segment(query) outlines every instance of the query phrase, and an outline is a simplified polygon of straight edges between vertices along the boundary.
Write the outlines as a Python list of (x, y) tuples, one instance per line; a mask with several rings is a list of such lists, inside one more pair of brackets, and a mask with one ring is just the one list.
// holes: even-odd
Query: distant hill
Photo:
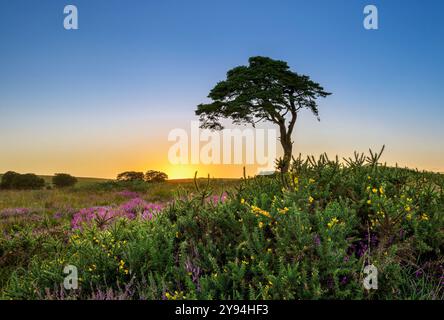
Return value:
[[(79, 180), (76, 186), (82, 186), (97, 183), (102, 183), (106, 182), (115, 181), (115, 179), (98, 178), (88, 177), (75, 177)], [(189, 184), (194, 182), (194, 178), (184, 178), (182, 179), (169, 179), (165, 182), (172, 184)], [(239, 178), (211, 178), (212, 182), (216, 181), (219, 183), (227, 183), (239, 181)], [(49, 175), (37, 175), (44, 179), (46, 184), (51, 184), (53, 176)], [(200, 177), (199, 176), (198, 181), (205, 182), (208, 178)], [(2, 176), (4, 174), (0, 174), (0, 181)]]
[[(167, 183), (176, 184), (188, 183), (192, 183), (194, 182), (194, 178), (182, 178), (180, 179), (170, 179), (166, 180)], [(235, 182), (240, 180), (240, 178), (210, 178), (211, 181), (226, 182)], [(206, 182), (208, 178), (200, 177), (196, 179), (200, 182)]]
[[(78, 180), (77, 186), (80, 186), (94, 183), (98, 183), (103, 182), (112, 181), (112, 179), (99, 178), (85, 177), (76, 177)], [(44, 179), (46, 184), (51, 184), (52, 182), (52, 177), (54, 176), (46, 175), (37, 175), (40, 177)], [(3, 175), (4, 174), (0, 174), (0, 181)]]

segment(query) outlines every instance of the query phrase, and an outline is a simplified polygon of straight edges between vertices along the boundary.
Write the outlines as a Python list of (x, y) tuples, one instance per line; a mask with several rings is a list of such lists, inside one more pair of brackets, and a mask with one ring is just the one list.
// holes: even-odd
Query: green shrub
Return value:
[(21, 175), (17, 173), (12, 171), (9, 171), (2, 175), (0, 186), (1, 189), (12, 189), (14, 180), (19, 176)]
[(68, 187), (72, 187), (73, 186), (78, 182), (77, 178), (74, 177), (68, 174), (60, 173), (57, 174), (56, 173), (52, 179), (52, 181), (53, 185), (58, 188)]

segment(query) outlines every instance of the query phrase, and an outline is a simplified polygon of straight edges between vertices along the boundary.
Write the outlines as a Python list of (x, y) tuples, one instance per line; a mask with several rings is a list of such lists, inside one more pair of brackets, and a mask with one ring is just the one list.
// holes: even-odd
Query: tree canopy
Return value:
[(52, 179), (52, 181), (53, 185), (58, 188), (71, 187), (75, 185), (78, 181), (78, 179), (68, 174), (62, 173), (56, 173)]
[(0, 189), (10, 189), (25, 190), (40, 189), (44, 187), (45, 183), (44, 179), (34, 174), (29, 173), (27, 174), (20, 174), (12, 171), (8, 171), (2, 176), (2, 180), (0, 184)]
[(160, 171), (150, 170), (145, 173), (145, 181), (150, 182), (162, 182), (168, 179), (168, 175), (165, 173)]
[(198, 105), (195, 114), (200, 117), (201, 127), (216, 130), (224, 129), (220, 119), (231, 119), (234, 124), (250, 124), (254, 126), (259, 122), (266, 121), (271, 122), (279, 126), (281, 143), (284, 150), (284, 166), (283, 171), (287, 171), (291, 158), (293, 142), (291, 136), (300, 110), (308, 109), (319, 119), (317, 99), (321, 97), (325, 98), (332, 93), (326, 92), (321, 85), (311, 80), (309, 76), (299, 74), (290, 70), (288, 65), (285, 61), (275, 60), (267, 57), (257, 56), (249, 58), (249, 65), (236, 67), (228, 71), (226, 80), (219, 82), (210, 92), (208, 96), (213, 102)]
[(143, 181), (144, 179), (144, 174), (143, 172), (127, 171), (119, 174), (118, 173), (117, 180), (120, 181)]
[(166, 173), (159, 171), (152, 170), (148, 170), (145, 174), (143, 172), (129, 171), (118, 174), (117, 179), (119, 181), (135, 181), (156, 182), (162, 182), (168, 179), (168, 175)]

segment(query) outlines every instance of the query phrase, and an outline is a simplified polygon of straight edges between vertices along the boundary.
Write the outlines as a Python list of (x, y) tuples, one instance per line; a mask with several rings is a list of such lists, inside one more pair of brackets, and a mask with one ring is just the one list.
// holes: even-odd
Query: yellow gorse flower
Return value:
[(381, 216), (383, 218), (385, 218), (385, 214), (384, 211), (380, 210), (376, 212), (378, 213), (377, 214)]
[(256, 214), (260, 214), (266, 217), (271, 218), (272, 218), (272, 217), (269, 212), (260, 208), (256, 206), (252, 205), (251, 208), (252, 212)]
[(311, 197), (310, 195), (308, 199), (309, 203), (313, 203), (314, 199), (312, 196)]
[(171, 300), (186, 299), (186, 297), (187, 296), (183, 295), (183, 291), (177, 292), (179, 291), (175, 291), (173, 295), (168, 292), (165, 293), (165, 296), (167, 300)]
[(329, 229), (330, 228), (331, 228), (335, 225), (339, 223), (339, 220), (335, 217), (333, 217), (327, 225)]

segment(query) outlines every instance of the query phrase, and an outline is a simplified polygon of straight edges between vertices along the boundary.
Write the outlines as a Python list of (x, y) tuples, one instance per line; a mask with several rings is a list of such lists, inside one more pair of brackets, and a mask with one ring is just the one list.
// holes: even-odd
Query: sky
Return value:
[[(78, 176), (114, 178), (119, 172), (130, 170), (163, 170), (173, 178), (191, 177), (195, 170), (216, 177), (238, 177), (242, 175), (242, 165), (173, 165), (168, 158), (168, 151), (173, 143), (167, 139), (169, 132), (177, 127), (189, 131), (191, 121), (197, 120), (194, 111), (199, 103), (208, 102), (207, 94), (217, 82), (225, 79), (226, 72), (233, 67), (248, 64), (248, 57), (260, 55), (287, 61), (292, 70), (309, 76), (333, 94), (319, 102), (320, 122), (308, 112), (301, 112), (294, 134), (294, 153), (351, 156), (354, 150), (365, 152), (387, 146), (382, 160), (390, 164), (444, 172), (444, 60), (444, 42), (443, 1), (362, 0), (274, 1), (250, 0), (201, 1), (45, 0), (38, 1), (0, 0), (0, 172), (11, 171), (50, 174), (65, 172)], [(65, 30), (63, 9), (68, 3), (78, 7), (79, 30)], [(379, 15), (378, 30), (365, 30), (363, 8), (369, 4), (377, 5)], [(252, 175), (254, 167), (246, 167)]]

